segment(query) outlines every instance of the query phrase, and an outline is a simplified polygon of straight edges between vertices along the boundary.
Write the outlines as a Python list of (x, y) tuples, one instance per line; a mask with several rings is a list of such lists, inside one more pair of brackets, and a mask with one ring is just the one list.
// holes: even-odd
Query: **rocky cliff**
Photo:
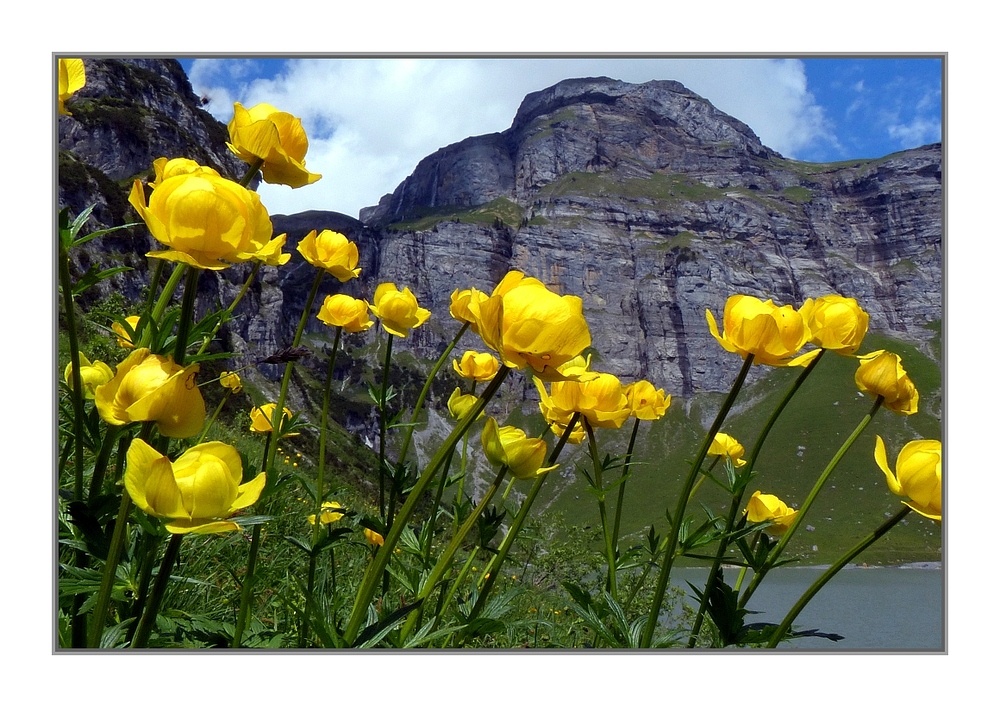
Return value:
[[(872, 328), (919, 343), (931, 337), (930, 326), (941, 319), (941, 147), (937, 144), (876, 159), (824, 165), (790, 161), (764, 146), (749, 128), (674, 81), (636, 85), (602, 78), (568, 80), (525, 98), (508, 131), (466, 139), (426, 157), (396, 190), (356, 218), (317, 211), (272, 219), (277, 233), (288, 232), (292, 262), (281, 268), (265, 268), (228, 328), (229, 345), (238, 354), (265, 355), (290, 341), (313, 271), (294, 251), (295, 243), (310, 229), (334, 228), (357, 241), (362, 253), (362, 277), (342, 289), (368, 298), (380, 281), (408, 285), (433, 312), (432, 321), (398, 346), (419, 358), (436, 358), (457, 328), (446, 312), (452, 290), (473, 286), (489, 290), (508, 269), (517, 268), (583, 300), (601, 367), (628, 380), (646, 377), (676, 396), (728, 388), (738, 362), (720, 355), (705, 325), (705, 308), (720, 313), (729, 294), (748, 293), (798, 305), (805, 298), (835, 292), (858, 298), (872, 315)], [(225, 128), (202, 110), (178, 64), (167, 60), (87, 60), (88, 84), (71, 105), (74, 118), (60, 118), (60, 202), (76, 211), (96, 200), (99, 224), (136, 220), (125, 201), (126, 186), (159, 156), (191, 156), (234, 176), (243, 168), (225, 149)], [(147, 235), (121, 235), (102, 243), (107, 252), (138, 267), (110, 284), (126, 294), (137, 292), (146, 268), (142, 254), (151, 248)], [(227, 302), (244, 278), (243, 268), (201, 279), (209, 294)]]

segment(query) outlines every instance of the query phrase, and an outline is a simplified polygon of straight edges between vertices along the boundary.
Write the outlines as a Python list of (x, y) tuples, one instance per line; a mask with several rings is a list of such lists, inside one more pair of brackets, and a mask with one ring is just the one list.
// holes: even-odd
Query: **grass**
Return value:
[(504, 197), (500, 197), (484, 204), (466, 209), (456, 210), (453, 206), (420, 210), (410, 219), (390, 224), (386, 228), (392, 231), (422, 231), (431, 229), (443, 222), (448, 221), (497, 227), (509, 226), (516, 227), (520, 225), (524, 217), (524, 210), (518, 205)]
[[(897, 352), (922, 395), (919, 414), (906, 418), (882, 409), (839, 465), (812, 508), (803, 528), (791, 541), (788, 552), (808, 564), (830, 563), (900, 506), (900, 499), (889, 492), (873, 457), (876, 433), (886, 441), (891, 464), (904, 443), (917, 437), (941, 439), (941, 377), (939, 365), (912, 346), (877, 334), (868, 334), (863, 351), (885, 348)], [(795, 507), (801, 504), (824, 467), (871, 407), (871, 399), (859, 396), (853, 378), (857, 364), (854, 359), (827, 354), (778, 420), (763, 449), (748, 494), (758, 489), (775, 494)], [(651, 522), (662, 533), (667, 527), (664, 510), (673, 511), (679, 491), (704, 431), (698, 420), (713, 418), (723, 395), (702, 393), (690, 401), (690, 411), (685, 415), (684, 401), (675, 399), (665, 417), (651, 424), (643, 422), (637, 442), (636, 466), (626, 492), (626, 505), (621, 531), (638, 543)], [(906, 562), (940, 560), (940, 527), (914, 513), (857, 560), (875, 564), (897, 564)], [(799, 369), (774, 369), (766, 378), (743, 390), (737, 401), (737, 412), (726, 421), (722, 430), (738, 438), (749, 451), (767, 417), (796, 376)], [(564, 512), (572, 524), (599, 527), (597, 505), (583, 475), (577, 472), (573, 481), (549, 490), (547, 501), (552, 509)], [(687, 513), (704, 518), (701, 502), (719, 515), (727, 512), (729, 496), (710, 482), (704, 483)], [(601, 453), (624, 454), (632, 423), (620, 431), (600, 430)], [(589, 465), (589, 460), (577, 450), (575, 464)]]

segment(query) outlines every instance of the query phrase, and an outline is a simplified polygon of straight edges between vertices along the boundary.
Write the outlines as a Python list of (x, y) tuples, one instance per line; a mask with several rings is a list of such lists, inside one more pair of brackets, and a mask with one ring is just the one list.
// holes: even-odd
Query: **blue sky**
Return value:
[(749, 125), (765, 144), (789, 158), (819, 162), (874, 157), (941, 140), (942, 106), (942, 61), (938, 58), (606, 58), (467, 58), (445, 57), (389, 58), (214, 58), (181, 60), (196, 92), (210, 99), (207, 108), (224, 123), (231, 119), (234, 100), (248, 107), (264, 101), (301, 117), (311, 141), (306, 165), (324, 178), (303, 190), (262, 184), (260, 192), (271, 213), (291, 213), (312, 209), (334, 210), (353, 215), (395, 188), (427, 154), (469, 136), (506, 130), (524, 96), (564, 79), (585, 76), (608, 76), (636, 83), (656, 79), (675, 79)]

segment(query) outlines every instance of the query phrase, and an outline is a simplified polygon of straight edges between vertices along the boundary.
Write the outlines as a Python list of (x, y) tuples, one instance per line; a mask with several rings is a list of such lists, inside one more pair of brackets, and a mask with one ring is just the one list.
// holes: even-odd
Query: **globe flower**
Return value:
[(941, 481), (942, 475), (941, 442), (937, 440), (914, 440), (904, 445), (897, 458), (894, 475), (888, 466), (885, 444), (880, 436), (876, 436), (875, 458), (876, 462), (885, 475), (890, 490), (897, 495), (910, 497), (910, 502), (903, 502), (912, 509), (930, 519), (940, 522), (942, 517), (942, 494)]
[(755, 491), (748, 503), (746, 511), (748, 521), (752, 523), (770, 522), (771, 526), (767, 529), (770, 535), (783, 535), (791, 525), (798, 511), (790, 508), (776, 496)]
[(467, 349), (460, 360), (453, 360), (453, 368), (461, 377), (479, 382), (490, 380), (494, 377), (499, 369), (499, 361), (490, 353), (480, 353)]
[(663, 416), (669, 407), (672, 395), (665, 395), (664, 389), (656, 389), (650, 381), (640, 380), (627, 385), (623, 390), (633, 417), (644, 420), (656, 420)]
[(880, 350), (858, 357), (860, 362), (855, 375), (855, 381), (860, 391), (876, 398), (882, 396), (883, 406), (900, 414), (911, 415), (918, 411), (918, 391), (903, 368), (899, 356), (888, 351)]
[(470, 394), (462, 394), (461, 389), (456, 387), (449, 398), (447, 405), (450, 414), (457, 420), (463, 417), (475, 406), (478, 401), (478, 397)]
[(199, 444), (189, 449), (173, 462), (141, 439), (134, 439), (127, 452), (124, 479), (126, 489), (136, 506), (151, 515), (168, 520), (164, 527), (171, 533), (220, 533), (240, 529), (237, 524), (227, 519), (236, 512), (255, 503), (264, 489), (266, 477), (263, 472), (247, 483), (241, 483), (243, 471), (240, 455), (234, 447), (217, 441)]
[(240, 159), (249, 164), (254, 164), (259, 160), (263, 160), (261, 170), (264, 181), (273, 184), (282, 184), (296, 188), (319, 181), (321, 175), (308, 172), (305, 166), (305, 157), (308, 147), (308, 139), (300, 119), (287, 112), (280, 111), (270, 104), (262, 103), (246, 110), (238, 101), (234, 106), (234, 116), (228, 126), (230, 141), (227, 145)]
[(369, 305), (370, 309), (380, 320), (384, 328), (391, 334), (404, 338), (408, 336), (411, 329), (421, 326), (430, 316), (430, 311), (419, 306), (416, 298), (406, 286), (401, 292), (394, 283), (382, 283), (376, 289), (373, 300), (373, 304)]
[(59, 58), (58, 63), (58, 114), (72, 116), (65, 108), (65, 102), (74, 94), (85, 86), (86, 78), (84, 64), (81, 58)]
[(218, 171), (213, 168), (201, 165), (194, 160), (186, 158), (172, 158), (160, 157), (153, 161), (154, 179), (148, 183), (150, 188), (154, 188), (167, 179), (176, 176), (192, 174), (198, 174), (221, 177)]
[(285, 241), (284, 234), (272, 240), (272, 227), (269, 215), (257, 194), (207, 168), (194, 170), (188, 163), (173, 165), (162, 163), (162, 180), (157, 181), (148, 202), (141, 181), (135, 180), (128, 201), (136, 210), (156, 240), (167, 246), (170, 250), (149, 252), (146, 256), (181, 262), (200, 269), (219, 270), (229, 267), (228, 263), (257, 259), (269, 264), (284, 264), (291, 255), (280, 253)]
[[(586, 433), (582, 423), (577, 423), (568, 437), (567, 442), (571, 444), (581, 444), (586, 438)], [(550, 429), (557, 439), (561, 439), (565, 433), (567, 425), (554, 422), (550, 424)]]
[(369, 307), (366, 301), (343, 294), (335, 294), (326, 297), (316, 318), (330, 326), (338, 326), (351, 333), (357, 333), (369, 329), (374, 323), (369, 314)]
[(737, 468), (744, 466), (747, 462), (742, 458), (745, 452), (743, 445), (739, 443), (736, 439), (726, 434), (720, 432), (716, 434), (707, 453), (709, 455), (729, 458)]
[(595, 373), (586, 380), (577, 380), (555, 381), (550, 384), (551, 394), (545, 392), (544, 384), (536, 377), (535, 382), (541, 398), (539, 405), (543, 416), (547, 421), (565, 426), (575, 412), (581, 413), (593, 427), (620, 428), (632, 413), (632, 407), (618, 378), (609, 373)]
[(582, 311), (582, 298), (570, 295), (561, 296), (551, 291), (539, 280), (525, 277), (520, 271), (510, 271), (486, 300), (469, 299), (469, 312), (474, 316), (478, 332), (488, 347), (499, 353), (503, 363), (510, 368), (531, 368), (535, 375), (545, 380), (559, 380), (563, 378), (558, 372), (558, 367), (577, 356), (591, 344), (590, 332)]
[(361, 270), (358, 266), (359, 252), (356, 244), (348, 239), (344, 234), (329, 230), (324, 230), (318, 233), (314, 228), (299, 243), (297, 247), (298, 252), (312, 265), (326, 271), (343, 283), (360, 275)]
[(452, 293), (449, 311), (452, 317), (459, 321), (469, 324), (474, 333), (479, 334), (477, 315), (473, 313), (471, 308), (474, 302), (476, 306), (489, 298), (489, 295), (481, 291), (474, 289), (467, 289), (465, 290), (456, 290)]
[(486, 420), (481, 439), (485, 455), (492, 464), (500, 466), (505, 465), (513, 476), (519, 479), (530, 479), (554, 469), (559, 465), (543, 467), (548, 449), (545, 441), (539, 438), (529, 438), (521, 429), (511, 426), (499, 427), (495, 419), (491, 417)]
[[(120, 347), (130, 349), (134, 348), (134, 344), (132, 340), (132, 335), (117, 321), (112, 323), (112, 330), (117, 336), (117, 342)], [(125, 321), (132, 330), (132, 332), (136, 332), (140, 318), (139, 316), (130, 316), (125, 318)]]
[(799, 310), (811, 335), (810, 342), (821, 348), (832, 350), (843, 355), (855, 354), (868, 330), (869, 316), (858, 304), (855, 299), (833, 294), (813, 299), (807, 299)]
[[(327, 524), (335, 522), (341, 519), (345, 515), (339, 511), (344, 508), (337, 501), (328, 501), (321, 504), (320, 519), (320, 523)], [(316, 514), (310, 514), (307, 519), (310, 524), (316, 525)]]
[(363, 534), (369, 543), (374, 546), (382, 546), (384, 543), (384, 537), (379, 533), (366, 527), (363, 530)]
[(183, 367), (175, 363), (172, 358), (152, 354), (148, 348), (137, 348), (119, 365), (113, 379), (95, 389), (95, 403), (102, 419), (110, 425), (123, 425), (133, 422), (154, 421), (163, 436), (175, 438), (190, 437), (200, 432), (205, 420), (206, 410), (204, 400), (195, 381), (195, 376), (199, 369), (198, 363)]
[(231, 390), (233, 394), (241, 392), (242, 388), (241, 380), (237, 373), (233, 372), (223, 372), (220, 377), (220, 384), (225, 388)]
[[(94, 399), (96, 388), (108, 382), (114, 377), (114, 373), (108, 365), (100, 361), (95, 361), (91, 363), (83, 353), (79, 351), (78, 358), (80, 366), (80, 377), (83, 388), (84, 399)], [(73, 363), (69, 362), (65, 368), (64, 377), (66, 384), (73, 389)]]
[(706, 316), (711, 334), (726, 351), (739, 354), (745, 360), (751, 353), (754, 357), (754, 363), (780, 367), (806, 365), (819, 353), (818, 349), (795, 358), (796, 353), (810, 340), (810, 332), (803, 319), (802, 315), (789, 305), (779, 307), (770, 300), (764, 301), (748, 295), (733, 295), (726, 302), (723, 318), (723, 333), (720, 337), (716, 321), (711, 311), (706, 309)]
[[(276, 403), (268, 403), (261, 406), (253, 408), (250, 412), (251, 423), (250, 428), (250, 432), (261, 433), (271, 433), (273, 429), (272, 420), (276, 406)], [(293, 415), (287, 407), (283, 407), (282, 425)], [(290, 436), (298, 433), (290, 433)]]

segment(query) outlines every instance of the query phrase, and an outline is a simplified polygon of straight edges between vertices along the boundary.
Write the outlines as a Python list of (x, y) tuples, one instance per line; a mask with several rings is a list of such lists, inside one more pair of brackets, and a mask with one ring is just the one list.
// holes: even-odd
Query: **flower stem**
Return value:
[(247, 568), (242, 585), (240, 605), (231, 648), (240, 648), (242, 639), (248, 621), (250, 612), (249, 608), (252, 594), (255, 570), (260, 544), (260, 524), (255, 524), (252, 529)]
[(264, 159), (257, 157), (253, 162), (249, 163), (244, 175), (238, 183), (245, 188), (249, 188), (250, 183), (260, 170), (264, 163)]
[(183, 534), (173, 534), (169, 542), (161, 564), (147, 604), (131, 644), (131, 648), (146, 648), (155, 619), (160, 607), (166, 587), (169, 581), (171, 570), (177, 559), (181, 542), (183, 538)]
[[(495, 494), (508, 470), (505, 464), (500, 469), (491, 485), (477, 506), (463, 524), (451, 541), (424, 582), (417, 599), (425, 601), (436, 588), (438, 582), (445, 572), (462, 543), (464, 539)], [(400, 632), (400, 642), (404, 641), (419, 619), (422, 612), (420, 607), (411, 612)]]
[(368, 567), (358, 590), (349, 620), (344, 632), (344, 640), (349, 646), (356, 639), (381, 576), (386, 567), (405, 526), (420, 500), (423, 493), (436, 474), (447, 456), (493, 397), (508, 374), (510, 369), (503, 365), (477, 402), (446, 439), (425, 468), (416, 482), (401, 509), (394, 523), (388, 532), (383, 544)]
[[(386, 520), (385, 487), (385, 452), (386, 422), (386, 400), (388, 388), (389, 369), (394, 337), (387, 332), (387, 339), (385, 360), (384, 364), (379, 401), (379, 460), (378, 464), (379, 472), (379, 505), (380, 517), (385, 524)], [(392, 488), (389, 493), (392, 494)]]
[(84, 470), (83, 419), (83, 393), (80, 361), (79, 357), (80, 353), (75, 316), (75, 308), (72, 290), (72, 281), (69, 265), (69, 256), (67, 250), (61, 246), (59, 263), (60, 285), (63, 294), (68, 338), (69, 338), (72, 388), (71, 393), (71, 400), (74, 413), (73, 425), (74, 443), (74, 499), (81, 502), (84, 497), (84, 485), (83, 474)]
[[(93, 648), (99, 647), (110, 604), (111, 596), (118, 564), (123, 546), (128, 524), (128, 517), (132, 507), (131, 497), (127, 492), (123, 492), (103, 571), (101, 583), (92, 614), (88, 647)], [(153, 422), (144, 422), (138, 438), (146, 442), (152, 432)]]
[(856, 440), (868, 425), (882, 405), (883, 397), (878, 396), (870, 410), (840, 448), (820, 475), (809, 494), (798, 511), (790, 525), (776, 545), (759, 571), (755, 573), (748, 586), (738, 602), (738, 608), (744, 608), (747, 602), (768, 572), (775, 564), (802, 521), (804, 517), (822, 488), (833, 471)]
[(617, 602), (616, 552), (612, 543), (611, 530), (608, 526), (607, 514), (604, 495), (603, 478), (603, 465), (600, 459), (595, 432), (585, 416), (582, 421), (587, 436), (590, 454), (594, 469), (594, 483), (597, 493), (599, 513), (605, 544), (605, 554), (608, 565), (607, 572), (607, 587), (612, 598)]
[(227, 388), (223, 398), (215, 410), (197, 441), (196, 444), (201, 444), (205, 438), (231, 394), (232, 390)]
[(885, 521), (876, 529), (853, 547), (825, 571), (809, 588), (799, 599), (785, 617), (783, 621), (772, 634), (767, 647), (772, 648), (776, 647), (793, 622), (808, 603), (822, 588), (830, 579), (853, 559), (884, 535), (907, 515), (911, 509), (905, 505), (894, 515)]
[[(227, 316), (232, 314), (238, 304), (245, 295), (261, 266), (261, 261), (256, 261), (252, 270), (245, 281), (240, 291), (231, 303), (226, 310)], [(204, 354), (214, 337), (222, 327), (224, 321), (221, 317), (215, 325), (210, 333), (205, 337), (201, 346), (198, 351), (198, 355)]]
[[(188, 267), (183, 263), (178, 263), (164, 287), (152, 311), (151, 318), (153, 321), (160, 322), (177, 286)], [(147, 326), (140, 338), (139, 346), (146, 346), (151, 336), (152, 328)]]
[(187, 274), (181, 312), (178, 327), (173, 360), (178, 366), (183, 366), (187, 350), (189, 333), (192, 322), (197, 292), (197, 284), (200, 270), (196, 268), (190, 268)]
[[(536, 478), (513, 522), (496, 553), (484, 571), (484, 579), (479, 594), (466, 622), (468, 625), (476, 618), (484, 608), (487, 600), (496, 581), (500, 574), (501, 569), (516, 538), (523, 526), (533, 504), (538, 496), (543, 484), (550, 474), (546, 473)], [(581, 417), (580, 413), (576, 411), (555, 447), (550, 454), (545, 466), (553, 466)], [(464, 642), (464, 635), (460, 642)]]
[(623, 505), (625, 486), (629, 472), (640, 420), (636, 417), (632, 430), (623, 465), (616, 506), (612, 537), (612, 545), (617, 553), (621, 517)]
[(731, 503), (725, 528), (721, 537), (710, 571), (689, 639), (688, 648), (694, 648), (703, 621), (709, 598), (712, 594), (715, 582), (728, 545), (728, 537), (734, 526), (741, 507), (747, 483), (766, 439), (778, 418), (792, 398), (823, 356), (825, 349), (821, 349), (800, 374), (773, 412), (759, 435), (743, 470), (739, 475), (738, 488), (731, 490), (732, 494)]
[(706, 436), (694, 460), (678, 498), (678, 503), (671, 521), (671, 529), (652, 602), (651, 608), (641, 638), (640, 647), (649, 648), (659, 619), (659, 615), (673, 563), (684, 513), (691, 491), (714, 437), (721, 427), (740, 390), (753, 363), (754, 354), (748, 354), (738, 375), (730, 391)]

